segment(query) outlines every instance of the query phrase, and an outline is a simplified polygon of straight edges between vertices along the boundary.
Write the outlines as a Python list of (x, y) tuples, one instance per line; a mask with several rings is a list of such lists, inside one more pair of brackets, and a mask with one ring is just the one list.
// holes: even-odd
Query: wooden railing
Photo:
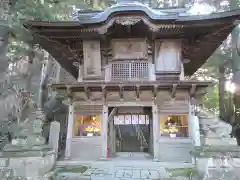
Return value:
[(154, 80), (154, 74), (153, 67), (152, 63), (151, 63), (144, 61), (135, 61), (133, 62), (117, 62), (111, 63), (106, 66), (105, 73), (105, 80), (108, 81), (139, 81), (150, 80)]

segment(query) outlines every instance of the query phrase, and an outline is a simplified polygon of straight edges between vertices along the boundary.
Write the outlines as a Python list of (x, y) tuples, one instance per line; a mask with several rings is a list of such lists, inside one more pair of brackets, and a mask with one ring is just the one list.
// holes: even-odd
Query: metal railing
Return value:
[(143, 132), (140, 126), (139, 125), (135, 125), (135, 129), (137, 134), (138, 140), (142, 141), (141, 142), (141, 145), (143, 145), (147, 147), (148, 147), (148, 144)]

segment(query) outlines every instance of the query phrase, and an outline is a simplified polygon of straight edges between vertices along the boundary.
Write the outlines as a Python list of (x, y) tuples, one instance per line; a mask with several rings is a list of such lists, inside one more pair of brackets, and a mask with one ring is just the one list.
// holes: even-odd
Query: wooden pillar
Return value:
[(79, 65), (78, 76), (78, 80), (76, 81), (81, 82), (83, 81), (83, 75), (82, 77), (83, 73), (82, 74), (83, 70), (83, 67), (80, 63)]
[(71, 147), (73, 134), (74, 122), (74, 104), (71, 98), (69, 98), (70, 104), (69, 102), (69, 107), (68, 122), (67, 133), (66, 142), (65, 157), (67, 159), (69, 159), (71, 156)]
[(159, 159), (158, 154), (159, 156), (159, 137), (160, 123), (158, 111), (158, 106), (154, 104), (153, 106), (152, 104), (153, 124), (153, 153), (154, 161), (158, 161)]
[(101, 125), (102, 125), (101, 129), (102, 129), (101, 133), (102, 139), (102, 159), (106, 159), (107, 157), (108, 149), (107, 145), (108, 147), (108, 141), (107, 143), (108, 139), (108, 107), (107, 105), (103, 105), (102, 116)]
[(182, 61), (181, 63), (181, 67), (180, 80), (184, 80), (185, 78), (184, 71), (184, 67)]
[(192, 137), (192, 120), (191, 120), (193, 115), (192, 114), (193, 108), (192, 110), (191, 101), (189, 101), (189, 105), (188, 120), (188, 133), (189, 137), (193, 138)]
[(110, 127), (109, 130), (110, 132), (109, 133), (110, 135), (108, 141), (108, 145), (110, 149), (111, 154), (115, 153), (115, 131), (113, 117), (112, 119), (108, 119)]

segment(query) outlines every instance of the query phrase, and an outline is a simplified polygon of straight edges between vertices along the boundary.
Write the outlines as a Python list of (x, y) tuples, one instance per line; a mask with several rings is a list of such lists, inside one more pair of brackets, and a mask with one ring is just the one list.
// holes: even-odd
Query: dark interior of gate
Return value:
[[(152, 141), (153, 137), (152, 128), (153, 123), (152, 118), (152, 107), (121, 107), (117, 108), (114, 114), (112, 119), (111, 117), (108, 122), (108, 140), (109, 138), (108, 147), (110, 152), (110, 156), (113, 157), (124, 156), (128, 158), (136, 156), (151, 157), (153, 152), (153, 145)], [(109, 107), (109, 116), (114, 109), (114, 107)]]

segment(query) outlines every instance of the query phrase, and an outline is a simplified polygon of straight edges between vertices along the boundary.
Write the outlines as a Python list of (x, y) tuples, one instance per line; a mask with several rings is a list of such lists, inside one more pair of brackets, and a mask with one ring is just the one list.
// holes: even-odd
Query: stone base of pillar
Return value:
[(196, 165), (196, 161), (195, 157), (192, 157), (192, 164), (195, 165)]
[(71, 158), (69, 157), (64, 157), (64, 160), (71, 160)]
[(154, 158), (153, 160), (154, 162), (158, 162), (161, 161), (157, 158)]
[(109, 161), (109, 158), (108, 158), (102, 157), (104, 158), (100, 158), (100, 161)]

